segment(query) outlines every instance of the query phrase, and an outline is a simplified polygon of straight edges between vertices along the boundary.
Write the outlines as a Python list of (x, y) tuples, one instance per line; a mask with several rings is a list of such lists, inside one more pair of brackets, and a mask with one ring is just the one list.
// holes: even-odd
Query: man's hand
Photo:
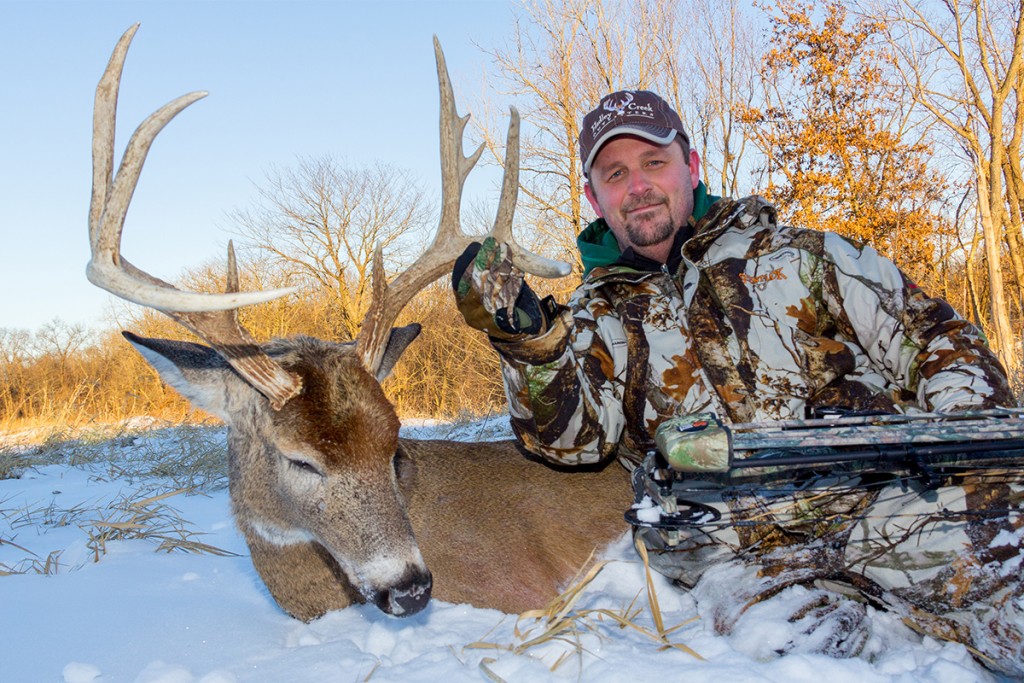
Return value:
[(516, 341), (542, 334), (546, 331), (555, 305), (550, 296), (541, 301), (525, 282), (521, 271), (512, 263), (507, 245), (489, 237), (481, 243), (472, 243), (455, 262), (452, 282), (457, 306), (470, 326), (488, 333), (492, 338), (504, 341)]

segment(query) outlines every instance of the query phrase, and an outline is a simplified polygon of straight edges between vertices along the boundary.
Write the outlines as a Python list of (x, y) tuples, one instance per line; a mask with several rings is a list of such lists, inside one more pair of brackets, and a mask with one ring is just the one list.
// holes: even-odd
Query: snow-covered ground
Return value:
[[(919, 638), (886, 613), (871, 613), (872, 635), (860, 658), (845, 660), (805, 654), (770, 656), (772, 644), (792, 629), (783, 611), (762, 603), (757, 619), (729, 637), (719, 637), (699, 616), (693, 598), (656, 578), (654, 584), (665, 629), (682, 624), (668, 635), (672, 648), (650, 636), (657, 628), (647, 600), (644, 569), (625, 538), (605, 553), (609, 561), (576, 604), (576, 633), (525, 648), (546, 629), (543, 623), (493, 611), (435, 601), (415, 617), (396, 619), (365, 605), (335, 612), (307, 625), (278, 610), (249, 561), (243, 539), (233, 526), (222, 467), (223, 431), (206, 429), (158, 429), (96, 443), (50, 446), (44, 459), (26, 448), (0, 450), (0, 476), (12, 467), (20, 477), (0, 480), (0, 675), (4, 683), (67, 682), (212, 683), (310, 681), (622, 681), (811, 682), (934, 681), (956, 683), (999, 680), (977, 665), (962, 646)], [(418, 425), (405, 431), (416, 437), (452, 436), (445, 426)], [(474, 425), (458, 434), (466, 438), (490, 438), (494, 429)], [(612, 615), (627, 615), (632, 624), (621, 628)], [(184, 465), (162, 469), (161, 459)], [(158, 498), (183, 488), (191, 492)]]

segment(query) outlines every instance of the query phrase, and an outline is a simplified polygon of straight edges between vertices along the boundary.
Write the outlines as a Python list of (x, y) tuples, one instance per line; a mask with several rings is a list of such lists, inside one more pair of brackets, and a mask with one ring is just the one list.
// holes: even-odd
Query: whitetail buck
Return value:
[[(391, 330), (400, 310), (417, 291), (447, 271), (472, 238), (461, 233), (459, 214), (463, 183), (479, 156), (463, 157), (462, 136), (468, 117), (459, 119), (442, 53), (434, 39), (440, 85), (443, 206), (438, 233), (431, 247), (406, 271), (386, 286), (379, 251), (375, 257), (373, 301), (355, 343), (339, 344), (302, 336), (260, 345), (238, 324), (236, 308), (286, 294), (289, 290), (240, 293), (230, 248), (226, 294), (182, 292), (130, 265), (119, 253), (125, 214), (150, 146), (164, 124), (205, 93), (191, 93), (168, 103), (139, 126), (128, 145), (116, 177), (112, 177), (116, 101), (124, 59), (137, 25), (123, 35), (97, 88), (94, 124), (94, 176), (89, 222), (92, 255), (87, 274), (92, 283), (119, 296), (162, 311), (206, 341), (206, 345), (125, 335), (166, 380), (197, 406), (222, 418), (228, 426), (229, 483), (233, 510), (256, 567), (275, 600), (287, 613), (306, 621), (355, 602), (371, 601), (388, 614), (409, 615), (423, 609), (432, 594), (446, 601), (515, 612), (545, 604), (591, 555), (627, 529), (621, 512), (631, 499), (627, 474), (617, 464), (596, 472), (560, 472), (526, 458), (513, 442), (471, 443), (399, 439), (399, 420), (379, 384), (420, 329), (417, 324)], [(501, 201), (492, 235), (509, 243), (518, 179), (518, 116), (513, 109)], [(542, 277), (562, 274), (557, 265), (515, 248), (516, 261)]]

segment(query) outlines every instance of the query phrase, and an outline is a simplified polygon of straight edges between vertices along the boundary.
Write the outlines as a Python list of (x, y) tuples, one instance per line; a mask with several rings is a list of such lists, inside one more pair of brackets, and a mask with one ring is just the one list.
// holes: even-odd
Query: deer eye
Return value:
[(289, 466), (298, 470), (321, 477), (325, 475), (314, 465), (308, 461), (299, 459), (287, 458)]
[(399, 450), (392, 458), (392, 465), (394, 469), (396, 477), (400, 484), (408, 484), (416, 477), (416, 466), (414, 461)]

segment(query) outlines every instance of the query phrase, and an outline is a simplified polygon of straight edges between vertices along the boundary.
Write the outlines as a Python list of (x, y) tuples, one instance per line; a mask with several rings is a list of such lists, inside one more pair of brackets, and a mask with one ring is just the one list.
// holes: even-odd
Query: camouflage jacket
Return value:
[(941, 299), (930, 298), (876, 251), (833, 234), (776, 225), (774, 208), (757, 196), (713, 203), (682, 247), (682, 261), (676, 269), (641, 270), (618, 263), (592, 269), (544, 335), (518, 342), (494, 343), (500, 354), (513, 429), (525, 447), (548, 460), (565, 464), (595, 463), (613, 455), (637, 462), (652, 446), (656, 426), (673, 415), (709, 411), (734, 422), (802, 418), (813, 408), (953, 411), (1013, 404), (1004, 371), (979, 332)]

